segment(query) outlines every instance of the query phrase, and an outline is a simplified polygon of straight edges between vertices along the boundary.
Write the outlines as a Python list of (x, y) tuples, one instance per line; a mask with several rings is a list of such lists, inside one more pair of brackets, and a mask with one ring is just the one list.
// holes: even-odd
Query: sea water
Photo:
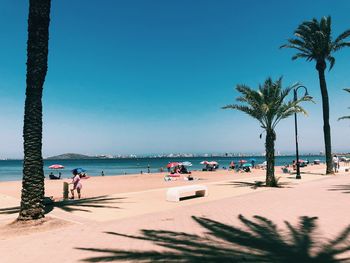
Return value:
[[(265, 161), (265, 157), (261, 156), (257, 157), (254, 156), (250, 157), (203, 157), (181, 158), (170, 158), (166, 157), (162, 158), (141, 158), (119, 159), (91, 159), (69, 160), (44, 160), (44, 169), (45, 177), (48, 177), (49, 173), (52, 172), (57, 175), (60, 171), (63, 178), (70, 178), (72, 174), (71, 171), (75, 168), (84, 168), (89, 176), (101, 176), (102, 170), (105, 175), (120, 175), (131, 174), (148, 173), (148, 166), (151, 173), (159, 172), (162, 167), (166, 172), (166, 165), (170, 162), (180, 162), (187, 161), (193, 164), (188, 170), (200, 170), (204, 167), (199, 163), (204, 160), (211, 161), (216, 161), (220, 164), (220, 169), (224, 167), (228, 167), (231, 161), (237, 162), (242, 159), (246, 160), (249, 162), (254, 158), (257, 165)], [(22, 178), (23, 160), (0, 160), (0, 181), (8, 181), (21, 180)], [(279, 166), (292, 163), (292, 161), (296, 159), (295, 156), (277, 156), (276, 158), (275, 165)], [(300, 156), (300, 159), (312, 161), (318, 159), (324, 162), (326, 157), (322, 156), (309, 156)], [(50, 170), (48, 167), (53, 164), (60, 164), (64, 166), (64, 169), (56, 170)]]

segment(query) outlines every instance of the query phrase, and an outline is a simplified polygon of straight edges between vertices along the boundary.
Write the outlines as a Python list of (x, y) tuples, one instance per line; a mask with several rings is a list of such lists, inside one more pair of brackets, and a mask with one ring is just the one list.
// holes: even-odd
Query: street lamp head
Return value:
[(309, 96), (308, 90), (307, 92), (307, 88), (305, 93), (304, 98), (308, 100), (312, 100), (313, 98), (310, 94)]
[(312, 100), (313, 98), (314, 97), (310, 96), (306, 87), (307, 86), (301, 85), (295, 90), (299, 90), (297, 89), (302, 88), (305, 90), (305, 94), (304, 94), (303, 98), (307, 100)]

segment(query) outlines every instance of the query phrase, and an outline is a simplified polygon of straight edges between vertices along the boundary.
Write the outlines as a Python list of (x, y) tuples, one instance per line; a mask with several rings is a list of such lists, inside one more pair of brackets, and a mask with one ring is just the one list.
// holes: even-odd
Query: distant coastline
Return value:
[[(202, 154), (180, 153), (161, 154), (139, 155), (132, 154), (128, 155), (94, 155), (94, 156), (75, 153), (66, 153), (62, 154), (45, 158), (45, 160), (73, 160), (96, 159), (132, 159), (155, 158), (195, 158), (199, 157), (204, 158), (210, 158), (233, 157), (231, 158), (240, 157), (263, 157), (265, 154), (241, 153), (218, 153)], [(302, 155), (306, 156), (323, 156), (323, 154), (308, 153)], [(295, 154), (290, 153), (286, 154), (279, 154), (275, 156), (292, 156)], [(341, 155), (349, 155), (348, 153), (338, 154)]]
[[(196, 157), (205, 158), (215, 158), (230, 157), (235, 158), (240, 157), (244, 158), (251, 157), (264, 157), (264, 154), (260, 153), (204, 153), (195, 153), (197, 154), (189, 153), (174, 153), (152, 154), (142, 154), (138, 155), (134, 154), (116, 155), (108, 155), (110, 154), (102, 155), (90, 155), (75, 153), (66, 153), (62, 154), (43, 158), (45, 160), (93, 160), (116, 159), (145, 159), (171, 158), (198, 158)], [(318, 156), (322, 157), (325, 154), (318, 152), (320, 153), (302, 153), (299, 155), (308, 156)], [(279, 153), (275, 156), (287, 157), (296, 155), (295, 153), (289, 152), (284, 154)], [(0, 161), (15, 160), (23, 160), (23, 158), (0, 158)], [(337, 155), (350, 157), (350, 152), (338, 152)]]

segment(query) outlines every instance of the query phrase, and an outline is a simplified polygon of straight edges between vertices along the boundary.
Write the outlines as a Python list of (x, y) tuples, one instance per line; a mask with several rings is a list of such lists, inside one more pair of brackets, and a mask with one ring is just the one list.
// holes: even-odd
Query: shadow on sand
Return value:
[[(45, 207), (45, 214), (50, 213), (54, 208), (58, 208), (64, 211), (69, 212), (79, 211), (88, 212), (92, 212), (87, 208), (107, 208), (120, 209), (120, 207), (115, 206), (111, 204), (121, 203), (121, 199), (122, 200), (126, 198), (116, 198), (105, 196), (100, 196), (96, 197), (86, 198), (75, 200), (52, 201), (49, 197), (45, 197), (44, 201)], [(16, 207), (0, 208), (0, 214), (10, 214), (19, 213), (20, 206)]]
[(315, 233), (317, 217), (300, 217), (298, 226), (292, 226), (289, 222), (285, 222), (286, 230), (280, 229), (271, 221), (261, 216), (255, 216), (252, 221), (240, 215), (239, 218), (244, 228), (235, 227), (202, 217), (192, 217), (206, 231), (204, 236), (189, 234), (182, 232), (151, 230), (142, 230), (142, 235), (138, 236), (125, 235), (113, 232), (106, 232), (107, 234), (152, 242), (161, 247), (163, 251), (122, 250), (91, 248), (76, 248), (82, 250), (99, 253), (102, 255), (83, 259), (86, 262), (126, 261), (149, 262), (270, 262), (297, 262), (304, 263), (313, 262), (317, 263), (328, 262), (349, 262), (350, 258), (344, 258), (350, 251), (349, 237), (350, 233), (350, 225), (335, 239), (327, 241), (321, 241)]

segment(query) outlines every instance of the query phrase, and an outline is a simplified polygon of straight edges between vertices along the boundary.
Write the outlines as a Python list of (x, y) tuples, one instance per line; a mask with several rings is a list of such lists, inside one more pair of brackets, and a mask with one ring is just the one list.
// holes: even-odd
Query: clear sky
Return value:
[[(43, 152), (45, 156), (69, 152), (96, 154), (108, 153), (113, 154), (179, 152), (264, 152), (264, 140), (259, 139), (261, 129), (256, 121), (240, 112), (219, 109), (224, 105), (232, 103), (237, 95), (234, 89), (236, 84), (246, 84), (254, 88), (269, 76), (276, 79), (283, 74), (285, 86), (299, 81), (307, 86), (317, 104), (305, 106), (309, 113), (309, 117), (299, 116), (300, 152), (316, 152), (323, 150), (322, 111), (317, 73), (313, 62), (290, 61), (295, 51), (278, 49), (302, 21), (327, 15), (332, 15), (333, 34), (337, 35), (350, 27), (350, 1), (344, 0), (293, 1), (227, 0), (196, 1), (176, 0), (52, 0), (48, 73), (44, 88), (44, 111)], [(25, 84), (28, 1), (18, 0), (0, 0), (0, 124), (0, 157), (22, 157), (22, 136)], [(350, 121), (336, 121), (339, 116), (350, 114), (350, 94), (341, 90), (350, 86), (349, 66), (350, 50), (345, 49), (335, 54), (337, 64), (327, 75), (330, 100), (330, 115), (333, 149), (337, 151), (350, 151)], [(294, 152), (294, 123), (292, 118), (280, 123), (277, 132), (276, 150), (283, 152)]]

